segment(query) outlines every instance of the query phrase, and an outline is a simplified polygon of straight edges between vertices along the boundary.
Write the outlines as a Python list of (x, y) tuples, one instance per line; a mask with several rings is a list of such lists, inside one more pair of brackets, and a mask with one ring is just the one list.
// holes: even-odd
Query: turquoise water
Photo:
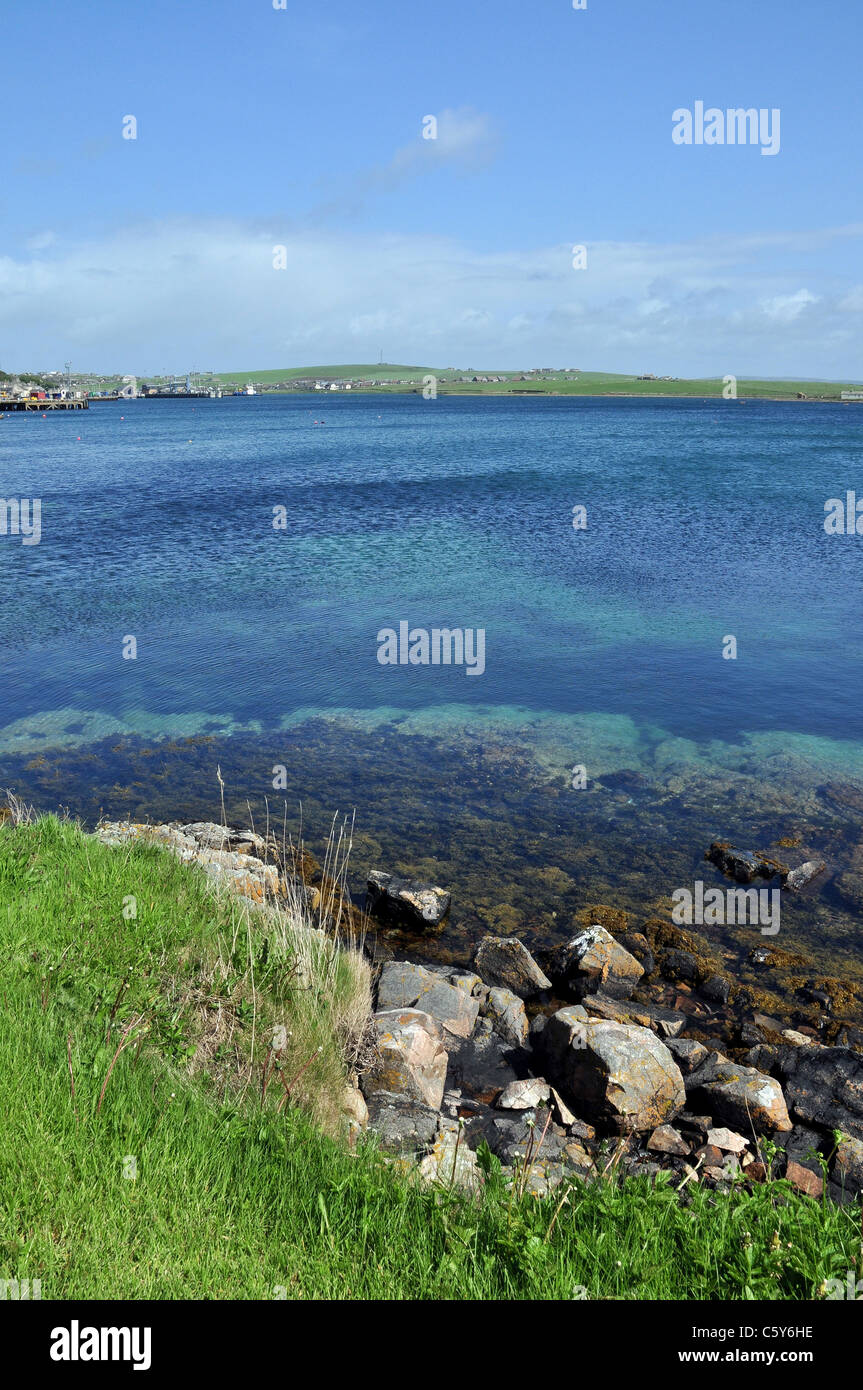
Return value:
[[(42, 538), (38, 547), (0, 536), (7, 599), (0, 617), (3, 671), (0, 754), (89, 741), (101, 735), (260, 731), (290, 726), (309, 714), (342, 711), (367, 723), (397, 712), (443, 729), (469, 716), (516, 730), (541, 717), (562, 748), (581, 738), (579, 716), (591, 715), (597, 751), (621, 741), (644, 753), (670, 737), (690, 759), (760, 739), (860, 771), (863, 734), (860, 581), (863, 538), (824, 534), (824, 502), (855, 485), (863, 416), (850, 407), (763, 402), (372, 397), (310, 396), (187, 401), (144, 401), (94, 406), (86, 415), (12, 416), (0, 432), (0, 471), (4, 495), (42, 498)], [(416, 627), (484, 628), (487, 669), (475, 678), (456, 666), (380, 666), (375, 635), (403, 620)], [(587, 507), (588, 530), (572, 529), (572, 507)], [(737, 637), (738, 660), (722, 659), (723, 637)], [(137, 638), (137, 661), (121, 658), (126, 634)], [(286, 530), (273, 530), (276, 506), (286, 508)]]

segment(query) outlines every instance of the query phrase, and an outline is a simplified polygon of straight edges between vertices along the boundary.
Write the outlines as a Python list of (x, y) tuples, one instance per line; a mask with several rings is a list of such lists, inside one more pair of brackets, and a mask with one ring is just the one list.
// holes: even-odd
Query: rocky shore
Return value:
[[(280, 847), (273, 838), (204, 822), (181, 825), (105, 822), (95, 832), (108, 845), (152, 839), (202, 869), (255, 912), (284, 896), (289, 879), (299, 885), (319, 930), (326, 931), (335, 905), (361, 936), (378, 972), (369, 1059), (344, 1102), (352, 1133), (369, 1130), (392, 1159), (428, 1179), (470, 1187), (482, 1182), (494, 1158), (524, 1191), (546, 1192), (572, 1176), (589, 1181), (611, 1171), (654, 1176), (668, 1169), (682, 1196), (692, 1182), (727, 1191), (732, 1183), (760, 1183), (783, 1177), (803, 1195), (849, 1203), (863, 1194), (863, 1030), (841, 1017), (842, 1001), (802, 979), (798, 1007), (785, 1019), (739, 1007), (725, 954), (697, 932), (651, 916), (634, 931), (627, 917), (604, 908), (600, 920), (555, 947), (531, 953), (517, 937), (487, 935), (464, 965), (391, 958), (386, 936), (445, 932), (451, 894), (443, 888), (374, 870), (369, 874), (365, 904), (353, 904), (309, 855)], [(730, 879), (742, 883), (778, 871), (770, 860), (715, 844), (707, 852)], [(790, 954), (764, 939), (750, 957), (762, 969), (788, 964)], [(809, 862), (783, 874), (783, 884), (792, 892), (818, 872)]]

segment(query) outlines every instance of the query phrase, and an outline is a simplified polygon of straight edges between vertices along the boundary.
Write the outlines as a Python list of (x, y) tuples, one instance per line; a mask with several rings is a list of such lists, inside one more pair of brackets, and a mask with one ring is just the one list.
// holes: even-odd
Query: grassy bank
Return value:
[[(338, 1131), (335, 1097), (349, 1066), (351, 1018), (364, 985), (351, 966), (314, 963), (285, 925), (273, 927), (214, 897), (201, 874), (154, 847), (108, 848), (50, 817), (29, 825), (0, 825), (0, 1278), (42, 1279), (42, 1298), (624, 1298), (813, 1298), (824, 1280), (857, 1268), (860, 1257), (859, 1210), (820, 1205), (779, 1184), (722, 1198), (695, 1188), (686, 1207), (668, 1185), (610, 1181), (515, 1201), (494, 1160), (486, 1157), (489, 1180), (479, 1197), (417, 1187), (362, 1142), (352, 1150)], [(273, 1035), (281, 1025), (293, 1036), (273, 1080)]]

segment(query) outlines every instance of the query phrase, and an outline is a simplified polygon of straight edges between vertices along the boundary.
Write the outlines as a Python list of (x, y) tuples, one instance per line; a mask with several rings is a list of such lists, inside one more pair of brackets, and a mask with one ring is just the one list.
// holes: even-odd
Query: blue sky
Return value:
[[(385, 359), (441, 366), (557, 365), (676, 373), (863, 376), (861, 5), (858, 0), (825, 0), (818, 5), (743, 0), (683, 5), (632, 0), (590, 0), (582, 12), (568, 0), (438, 0), (428, 5), (400, 0), (285, 0), (223, 0), (186, 4), (8, 0), (4, 8), (1, 104), (6, 151), (0, 197), (0, 364), (128, 371), (235, 369)], [(671, 140), (672, 112), (700, 101), (716, 107), (780, 108), (782, 144), (774, 157), (753, 146), (678, 146)], [(421, 139), (425, 115), (438, 117), (438, 140)], [(574, 271), (570, 251), (586, 244), (588, 268)], [(123, 116), (137, 117), (137, 140), (122, 139)], [(273, 246), (285, 246), (286, 269), (273, 268)]]

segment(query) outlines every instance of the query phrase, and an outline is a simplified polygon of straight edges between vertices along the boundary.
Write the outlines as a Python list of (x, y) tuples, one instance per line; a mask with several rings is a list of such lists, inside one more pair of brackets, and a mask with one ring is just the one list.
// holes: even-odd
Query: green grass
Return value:
[[(797, 1196), (782, 1183), (718, 1198), (698, 1188), (684, 1207), (670, 1187), (638, 1180), (572, 1186), (554, 1219), (560, 1197), (513, 1200), (495, 1160), (487, 1157), (488, 1182), (479, 1197), (416, 1186), (363, 1143), (356, 1151), (319, 1131), (299, 1104), (277, 1111), (278, 1086), (272, 1086), (262, 1107), (259, 1082), (242, 1089), (253, 1039), (290, 999), (290, 972), (272, 965), (272, 943), (262, 922), (244, 939), (233, 908), (214, 899), (198, 874), (156, 848), (109, 849), (51, 818), (0, 831), (0, 1279), (42, 1279), (42, 1298), (167, 1299), (371, 1298), (572, 1299), (582, 1285), (588, 1298), (813, 1298), (823, 1280), (856, 1268), (860, 1255), (859, 1209), (841, 1209)], [(141, 1023), (105, 1079), (124, 1028), (141, 1016)], [(130, 893), (137, 898), (137, 918), (124, 919), (121, 906)], [(212, 1038), (206, 1020), (220, 1016), (224, 1023)]]

